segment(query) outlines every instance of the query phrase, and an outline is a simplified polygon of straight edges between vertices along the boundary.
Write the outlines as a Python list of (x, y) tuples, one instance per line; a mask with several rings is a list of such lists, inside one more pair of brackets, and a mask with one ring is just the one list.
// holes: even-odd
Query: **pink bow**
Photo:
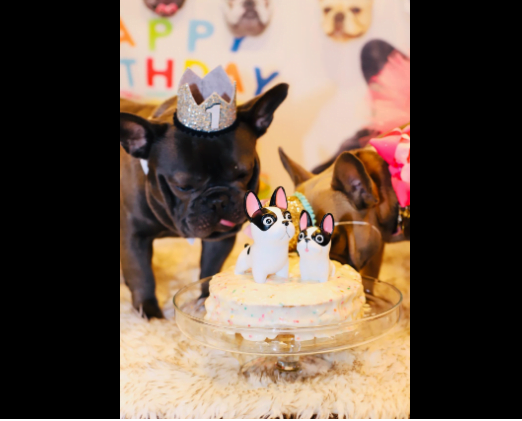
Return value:
[(370, 140), (370, 144), (376, 149), (379, 154), (389, 165), (389, 169), (392, 176), (392, 185), (402, 208), (410, 205), (410, 126), (402, 130), (398, 128), (389, 133), (384, 138), (377, 138)]

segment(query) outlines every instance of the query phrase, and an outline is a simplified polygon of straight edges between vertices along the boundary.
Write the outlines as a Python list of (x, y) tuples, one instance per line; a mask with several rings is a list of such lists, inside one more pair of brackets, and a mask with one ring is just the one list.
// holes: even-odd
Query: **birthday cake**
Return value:
[[(333, 214), (325, 214), (319, 226), (315, 226), (315, 220), (306, 209), (301, 212), (298, 225), (294, 223), (284, 188), (278, 187), (273, 194), (269, 205), (264, 207), (255, 193), (249, 191), (245, 197), (245, 212), (251, 223), (251, 232), (254, 243), (248, 244), (240, 255), (234, 268), (214, 276), (209, 285), (210, 294), (205, 303), (206, 312), (205, 319), (211, 322), (232, 326), (253, 328), (282, 327), (313, 327), (331, 325), (362, 318), (364, 314), (365, 296), (361, 276), (353, 268), (329, 260), (329, 253), (335, 224)], [(290, 242), (298, 230), (296, 253), (289, 253)]]
[(365, 297), (361, 277), (352, 267), (335, 262), (335, 275), (325, 283), (313, 281), (305, 281), (301, 279), (298, 256), (293, 252), (289, 257), (289, 278), (283, 278), (276, 275), (269, 276), (264, 284), (256, 283), (251, 272), (238, 275), (232, 269), (214, 276), (210, 283), (210, 297), (205, 301), (206, 313), (205, 319), (214, 323), (245, 327), (304, 327), (336, 324), (345, 321), (350, 321), (362, 318), (364, 311)]

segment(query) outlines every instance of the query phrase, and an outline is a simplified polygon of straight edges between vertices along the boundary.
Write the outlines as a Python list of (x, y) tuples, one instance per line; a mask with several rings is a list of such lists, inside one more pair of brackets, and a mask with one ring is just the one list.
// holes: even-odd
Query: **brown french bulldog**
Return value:
[[(288, 84), (279, 84), (270, 90), (237, 108), (237, 120), (233, 125), (223, 131), (207, 135), (176, 125), (174, 120), (177, 104), (177, 96), (156, 107), (120, 99), (120, 259), (125, 282), (131, 290), (134, 308), (143, 310), (145, 317), (163, 317), (155, 295), (155, 281), (151, 266), (153, 239), (165, 237), (202, 238), (201, 278), (212, 276), (219, 271), (234, 245), (236, 236), (246, 218), (243, 207), (245, 193), (250, 190), (257, 193), (259, 186), (260, 163), (256, 148), (257, 140), (265, 133), (272, 122), (274, 113), (287, 96)], [(203, 286), (202, 296), (208, 296), (208, 284)], [(148, 168), (147, 174), (142, 166), (145, 162)]]
[(352, 266), (364, 275), (377, 278), (381, 267), (385, 243), (409, 240), (409, 226), (406, 232), (398, 230), (399, 204), (391, 182), (391, 177), (386, 162), (372, 149), (360, 149), (342, 153), (329, 168), (317, 175), (306, 170), (287, 156), (280, 147), (280, 157), (298, 192), (302, 193), (307, 198), (320, 221), (327, 213), (332, 213), (336, 221), (364, 221), (378, 228), (382, 236), (383, 242), (370, 241), (370, 230), (350, 230), (341, 225), (336, 227), (332, 238), (331, 259)]

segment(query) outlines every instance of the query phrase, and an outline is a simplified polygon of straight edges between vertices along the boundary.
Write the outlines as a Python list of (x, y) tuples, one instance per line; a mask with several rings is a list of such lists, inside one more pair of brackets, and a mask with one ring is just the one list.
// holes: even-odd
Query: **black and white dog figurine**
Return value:
[(235, 270), (235, 274), (242, 274), (251, 268), (255, 283), (265, 283), (268, 276), (273, 274), (285, 278), (289, 278), (289, 258), (288, 254), (289, 242), (296, 233), (288, 207), (287, 197), (283, 187), (278, 187), (272, 195), (269, 207), (263, 208), (255, 193), (249, 192), (245, 197), (245, 211), (252, 224), (251, 229), (254, 245), (246, 246), (238, 258)]
[(319, 227), (314, 227), (309, 213), (305, 210), (303, 210), (300, 217), (300, 233), (298, 237), (297, 251), (300, 257), (300, 268), (301, 280), (306, 281), (318, 281), (322, 283), (327, 282), (330, 276), (334, 276), (335, 272), (335, 267), (329, 257), (331, 245), (331, 237), (333, 233), (334, 225), (334, 220), (333, 215), (329, 213), (325, 215)]

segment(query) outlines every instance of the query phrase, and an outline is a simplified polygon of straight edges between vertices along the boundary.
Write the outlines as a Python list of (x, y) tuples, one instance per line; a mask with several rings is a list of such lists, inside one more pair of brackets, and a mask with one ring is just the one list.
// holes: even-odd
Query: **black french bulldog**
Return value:
[[(158, 107), (143, 105), (120, 99), (120, 260), (125, 282), (131, 290), (134, 308), (141, 309), (147, 318), (163, 318), (155, 294), (155, 281), (151, 266), (153, 239), (167, 237), (202, 238), (201, 279), (218, 273), (234, 245), (236, 236), (246, 219), (243, 207), (244, 196), (248, 190), (257, 192), (259, 188), (260, 163), (256, 148), (257, 139), (265, 134), (273, 119), (273, 114), (287, 96), (288, 84), (279, 84), (267, 92), (238, 107), (236, 123), (228, 129), (214, 134), (196, 132), (174, 123), (177, 100), (176, 96)], [(146, 176), (139, 159), (147, 160), (149, 171)], [(203, 286), (202, 297), (208, 296), (208, 284)]]

